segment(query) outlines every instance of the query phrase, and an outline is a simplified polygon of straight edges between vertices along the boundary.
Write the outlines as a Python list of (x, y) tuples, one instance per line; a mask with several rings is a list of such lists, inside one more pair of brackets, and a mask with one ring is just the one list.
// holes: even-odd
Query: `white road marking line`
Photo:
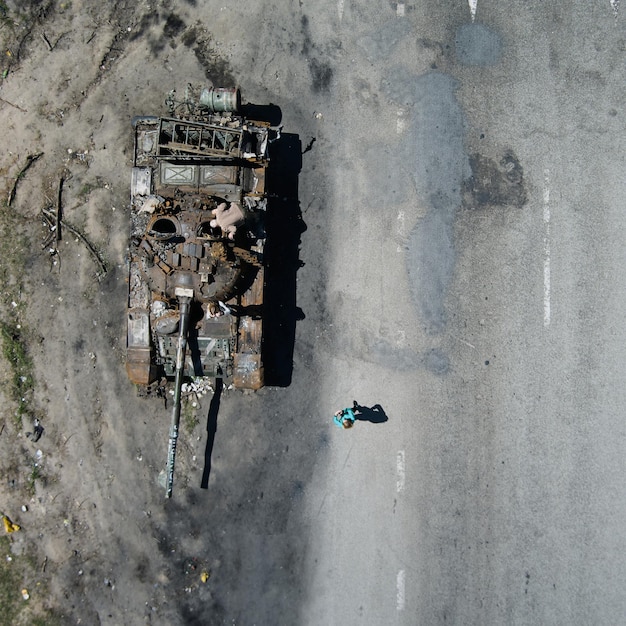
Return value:
[(338, 8), (339, 20), (341, 21), (343, 17), (345, 0), (338, 0), (337, 7)]
[(474, 23), (477, 10), (477, 1), (479, 0), (468, 0), (471, 14), (471, 19)]
[(399, 493), (403, 491), (405, 487), (405, 480), (406, 476), (405, 467), (405, 450), (400, 450), (397, 454), (397, 479), (396, 483), (397, 493)]
[(405, 109), (398, 109), (397, 112), (396, 130), (397, 134), (402, 134), (405, 130), (407, 126), (406, 113)]
[(398, 17), (403, 17), (405, 14), (405, 4), (403, 3), (398, 3), (396, 9), (396, 13)]
[(548, 255), (544, 260), (544, 326), (546, 327), (550, 325), (551, 318), (550, 301), (550, 258)]
[[(404, 240), (405, 236), (406, 221), (405, 216), (405, 211), (399, 210), (397, 218), (397, 236), (400, 241)], [(398, 253), (403, 253), (403, 245), (400, 243), (398, 243), (396, 248)]]
[(549, 326), (551, 321), (551, 285), (550, 264), (551, 260), (550, 245), (550, 223), (551, 219), (550, 196), (550, 173), (548, 168), (544, 172), (543, 209), (544, 233), (544, 327)]
[(397, 611), (403, 611), (405, 607), (405, 570), (400, 570), (397, 575), (396, 586), (397, 592), (396, 596), (397, 604)]
[(398, 330), (397, 333), (396, 345), (400, 348), (406, 345), (406, 331), (402, 330)]
[(397, 234), (399, 235), (403, 235), (405, 231), (405, 224), (406, 222), (405, 213), (402, 209), (398, 212), (397, 221)]
[(612, 7), (614, 14), (614, 15), (617, 20), (618, 15), (620, 0), (610, 0), (610, 3)]

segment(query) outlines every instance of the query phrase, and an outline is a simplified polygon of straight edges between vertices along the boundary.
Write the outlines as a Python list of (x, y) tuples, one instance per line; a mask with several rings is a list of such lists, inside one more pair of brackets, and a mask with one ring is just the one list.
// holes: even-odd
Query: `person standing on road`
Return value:
[(345, 408), (336, 412), (334, 416), (334, 422), (338, 427), (346, 429), (353, 427), (356, 420), (354, 410), (358, 408), (358, 405), (356, 401), (353, 402), (353, 408)]

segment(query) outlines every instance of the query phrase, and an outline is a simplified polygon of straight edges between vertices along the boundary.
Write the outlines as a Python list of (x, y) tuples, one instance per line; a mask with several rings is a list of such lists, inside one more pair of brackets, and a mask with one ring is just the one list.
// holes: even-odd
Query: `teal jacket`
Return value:
[(335, 415), (334, 418), (334, 422), (338, 427), (343, 428), (343, 420), (349, 420), (355, 423), (356, 419), (354, 412), (352, 408), (344, 408), (339, 416)]

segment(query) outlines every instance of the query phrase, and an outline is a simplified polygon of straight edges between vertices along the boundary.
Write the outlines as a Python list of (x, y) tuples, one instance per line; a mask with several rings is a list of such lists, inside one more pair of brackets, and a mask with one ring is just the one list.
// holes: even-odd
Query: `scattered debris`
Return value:
[(17, 524), (13, 523), (7, 515), (3, 514), (2, 516), (2, 520), (4, 525), (5, 531), (8, 533), (12, 533), (20, 530), (22, 528)]
[(197, 397), (202, 397), (208, 393), (213, 393), (214, 391), (211, 380), (201, 377), (195, 377), (189, 382), (183, 383), (181, 386), (181, 392), (184, 394), (193, 394)]
[(26, 437), (34, 442), (38, 442), (44, 432), (44, 428), (41, 425), (39, 420), (36, 417), (33, 422), (33, 432), (25, 432)]

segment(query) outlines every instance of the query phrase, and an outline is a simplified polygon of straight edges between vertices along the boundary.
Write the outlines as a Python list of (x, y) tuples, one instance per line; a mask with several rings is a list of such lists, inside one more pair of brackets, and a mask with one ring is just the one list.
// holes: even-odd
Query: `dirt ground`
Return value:
[[(0, 124), (3, 130), (0, 169), (2, 194), (1, 223), (2, 336), (3, 340), (0, 439), (0, 509), (22, 529), (2, 537), (0, 561), (2, 624), (178, 623), (168, 607), (174, 597), (195, 593), (211, 604), (210, 578), (220, 565), (217, 559), (182, 557), (173, 570), (166, 557), (177, 548), (169, 543), (162, 491), (154, 480), (165, 462), (167, 422), (161, 401), (140, 399), (124, 377), (127, 210), (132, 145), (130, 121), (135, 114), (160, 114), (168, 88), (184, 89), (189, 76), (222, 86), (233, 86), (234, 79), (216, 49), (212, 35), (194, 13), (196, 2), (146, 1), (16, 1), (0, 0)], [(201, 471), (205, 445), (193, 414), (187, 413), (177, 466), (177, 486), (185, 486), (190, 470)], [(186, 555), (201, 554), (199, 537), (189, 531)], [(52, 228), (60, 200), (63, 225), (59, 242)], [(44, 430), (38, 442), (28, 436), (37, 418)]]

